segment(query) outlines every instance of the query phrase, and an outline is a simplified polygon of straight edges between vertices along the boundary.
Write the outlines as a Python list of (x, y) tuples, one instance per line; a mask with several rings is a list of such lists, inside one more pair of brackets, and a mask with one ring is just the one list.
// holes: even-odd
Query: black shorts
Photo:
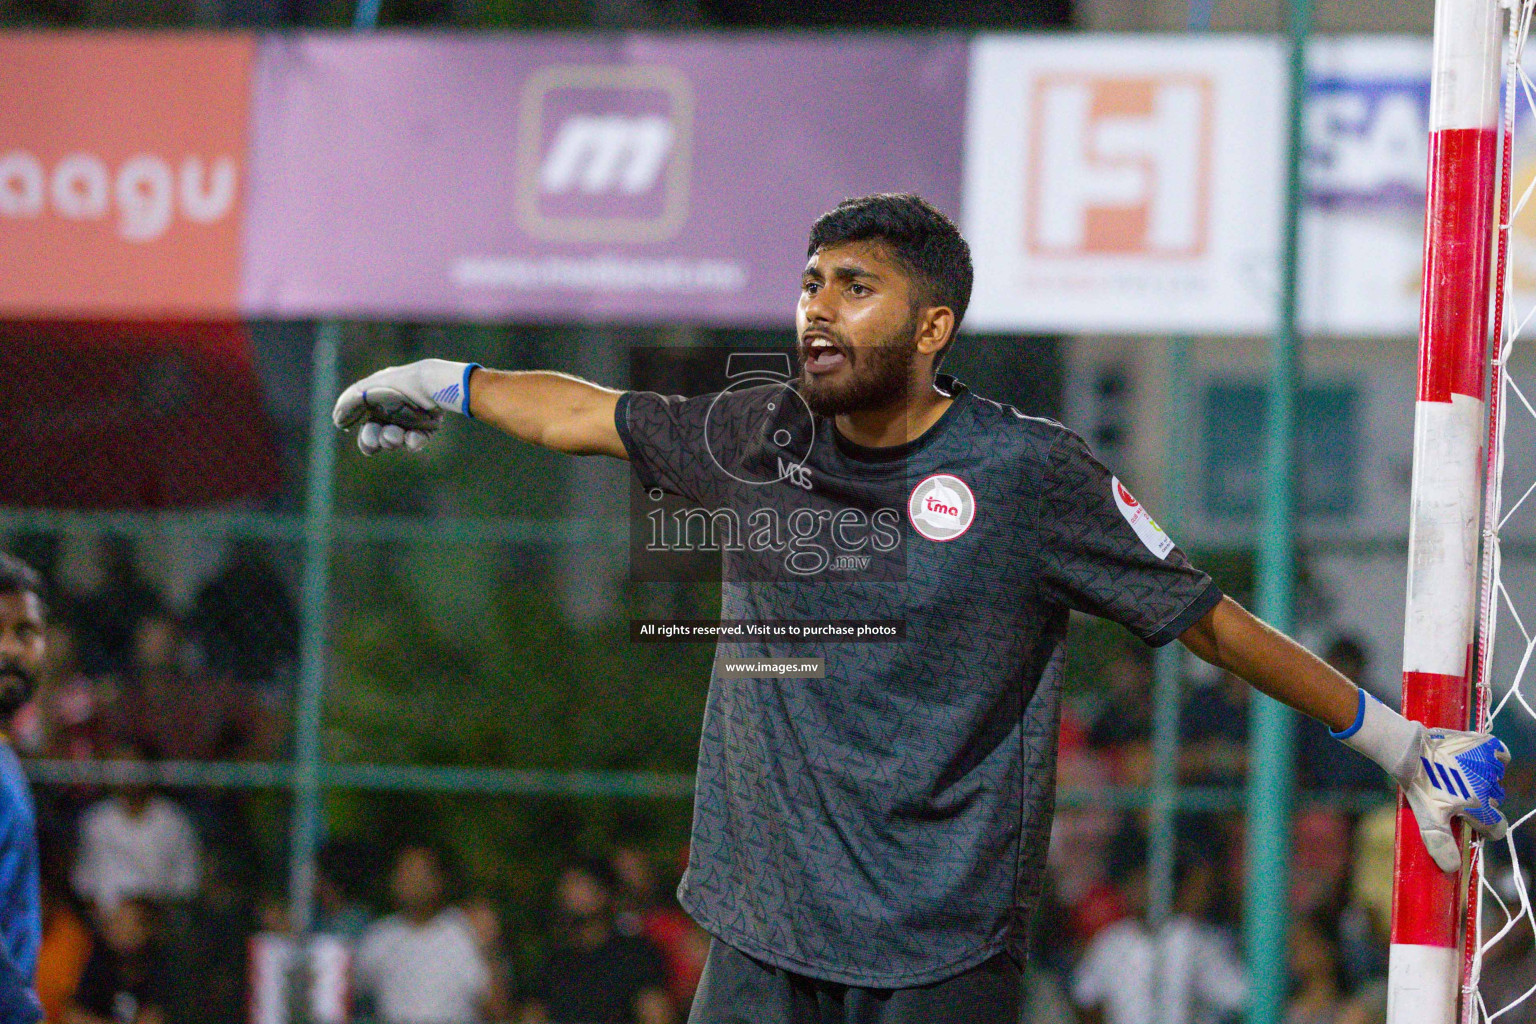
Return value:
[(864, 988), (808, 978), (756, 960), (717, 939), (713, 939), (687, 1024), (1019, 1024), (1024, 1002), (1024, 972), (1008, 953), (1000, 954), (952, 978), (920, 987), (888, 989)]

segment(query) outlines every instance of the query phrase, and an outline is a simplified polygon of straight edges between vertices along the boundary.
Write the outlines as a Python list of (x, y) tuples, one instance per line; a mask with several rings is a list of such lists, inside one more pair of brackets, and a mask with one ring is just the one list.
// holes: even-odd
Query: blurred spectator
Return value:
[(258, 901), (255, 910), (256, 931), (285, 936), (291, 936), (296, 929), (290, 907), (285, 896), (272, 892), (264, 892)]
[[(1100, 803), (1091, 802), (1083, 806), (1064, 807), (1056, 813), (1047, 857), (1057, 898), (1067, 910), (1071, 939), (1080, 946), (1092, 938), (1099, 930), (1126, 915), (1126, 907), (1118, 889), (1106, 875), (1105, 849), (1117, 826), (1117, 817)], [(1094, 750), (1065, 741), (1058, 762), (1058, 789), (1096, 792), (1109, 784), (1109, 771), (1103, 759)]]
[(1396, 807), (1387, 805), (1362, 817), (1356, 827), (1348, 903), (1341, 912), (1338, 929), (1340, 958), (1346, 984), (1362, 1006), (1367, 1021), (1385, 1017), (1387, 954), (1392, 901)]
[(64, 1016), (65, 1024), (163, 1024), (165, 1001), (164, 989), (165, 963), (155, 933), (157, 922), (153, 905), (145, 899), (127, 898), (118, 902), (102, 918), (100, 937), (86, 965), (78, 988)]
[[(142, 618), (136, 629), (132, 670), (121, 689), (114, 732), (147, 740), (164, 757), (171, 760), (268, 760), (275, 748), (274, 716), (269, 715), (259, 692), (251, 686), (194, 672), (195, 652), (186, 639), (179, 620), (159, 610)], [(200, 789), (188, 794), (184, 807), (209, 845), (223, 847), (227, 855), (243, 861), (246, 869), (252, 871), (259, 846), (246, 819), (247, 800), (242, 792), (228, 789)]]
[(524, 1007), (524, 1021), (554, 1024), (671, 1024), (674, 1014), (665, 990), (666, 974), (662, 953), (643, 939), (619, 934), (614, 926), (614, 901), (617, 881), (607, 861), (592, 859), (568, 865), (559, 876), (556, 893), (560, 935), (545, 964), (543, 974)]
[(668, 994), (680, 1016), (688, 1011), (702, 973), (709, 945), (708, 935), (675, 903), (662, 901), (659, 896), (660, 887), (653, 862), (643, 851), (632, 847), (619, 847), (610, 857), (610, 864), (618, 883), (615, 924), (619, 934), (641, 937), (663, 953), (666, 964)]
[(389, 886), (397, 911), (366, 929), (356, 954), (355, 973), (358, 988), (385, 1024), (460, 1024), (499, 1019), (506, 1013), (506, 994), (490, 968), (468, 916), (448, 902), (453, 873), (445, 851), (427, 844), (410, 844), (398, 851)]
[(132, 663), (121, 697), (120, 733), (150, 739), (168, 760), (238, 760), (266, 757), (272, 750), (271, 722), (258, 695), (249, 688), (226, 680), (212, 680), (188, 670), (188, 649), (180, 622), (170, 614), (159, 610), (142, 618), (135, 629)]
[(135, 631), (140, 620), (161, 608), (161, 597), (138, 573), (131, 542), (113, 536), (102, 541), (103, 581), (99, 589), (80, 601), (77, 618), (82, 628), (80, 658), (82, 670), (90, 676), (125, 673), (131, 665)]
[[(1326, 726), (1311, 717), (1298, 715), (1296, 738), (1296, 759), (1298, 784), (1312, 789), (1386, 789), (1389, 781), (1381, 769), (1331, 736)], [(1348, 679), (1363, 687), (1368, 667), (1368, 656), (1362, 641), (1347, 635), (1336, 638), (1326, 649), (1325, 660)]]
[(1126, 829), (1117, 839), (1111, 868), (1131, 914), (1100, 931), (1087, 947), (1075, 973), (1071, 994), (1087, 1024), (1194, 1024), (1236, 1016), (1247, 997), (1245, 970), (1225, 934), (1205, 922), (1215, 888), (1215, 867), (1209, 859), (1187, 857), (1179, 865), (1174, 914), (1160, 930), (1154, 931), (1147, 922), (1147, 872), (1140, 837)]
[(1328, 807), (1314, 806), (1301, 811), (1295, 819), (1293, 830), (1293, 861), (1291, 895), (1292, 913), (1307, 914), (1325, 911), (1333, 915), (1344, 905), (1351, 857), (1349, 822), (1341, 812)]
[(504, 939), (501, 916), (489, 898), (483, 895), (475, 895), (465, 901), (463, 911), (492, 979), (493, 989), (499, 993), (498, 1001), (505, 1013), (511, 1011), (511, 994), (515, 989), (511, 958), (507, 951)]
[(202, 588), (196, 597), (190, 623), (205, 647), (207, 670), (214, 676), (250, 684), (270, 684), (278, 677), (280, 669), (293, 661), (296, 653), (297, 617), (288, 588), (269, 565), (261, 542), (243, 540), (234, 542), (222, 570)]
[(317, 851), (314, 890), (314, 930), (319, 933), (333, 935), (343, 939), (349, 947), (355, 947), (362, 938), (372, 918), (369, 908), (358, 899), (364, 883), (369, 858), (366, 844), (355, 841), (331, 839)]
[(1221, 785), (1240, 782), (1247, 773), (1249, 685), (1235, 675), (1224, 672), (1216, 685), (1196, 688), (1187, 699), (1182, 710), (1180, 724), (1180, 778), (1187, 784)]
[(1198, 829), (1188, 832), (1214, 851), (1212, 857), (1217, 867), (1217, 886), (1219, 893), (1213, 904), (1210, 920), (1235, 931), (1241, 928), (1243, 894), (1241, 890), (1247, 875), (1248, 818), (1244, 809), (1180, 817), (1179, 831), (1182, 836), (1188, 820), (1201, 822)]
[(94, 945), (86, 914), (73, 903), (67, 885), (68, 868), (61, 850), (56, 846), (45, 849), (41, 879), (43, 935), (38, 957), (36, 987), (48, 1023), (57, 1024), (65, 1019), (65, 1013), (79, 986)]
[(204, 851), (200, 894), (162, 929), (163, 947), (171, 961), (166, 1012), (171, 1021), (239, 1021), (246, 1018), (250, 943), (256, 924), (250, 886), (224, 848), (213, 846)]
[[(81, 820), (79, 858), (74, 875), (75, 890), (101, 913), (108, 914), (124, 898), (139, 897), (163, 901), (184, 901), (197, 894), (200, 868), (200, 846), (188, 816), (177, 804), (145, 782), (133, 782), (118, 787), (113, 795), (87, 808)], [(109, 752), (112, 757), (148, 766), (158, 759), (159, 752), (149, 740), (132, 739), (115, 742)]]
[(39, 685), (33, 698), (13, 719), (13, 737), (19, 750), (32, 756), (79, 760), (98, 758), (107, 737), (102, 707), (108, 687), (84, 674), (79, 665), (77, 632), (68, 620), (54, 616), (46, 627), (47, 654)]
[(1384, 976), (1387, 971), (1387, 941), (1392, 925), (1392, 877), (1398, 810), (1390, 803), (1361, 818), (1355, 828), (1355, 859), (1350, 866), (1349, 898), (1339, 924), (1339, 954), (1350, 989), (1356, 989), (1373, 976)]
[(1364, 686), (1369, 665), (1369, 656), (1362, 640), (1354, 636), (1346, 634), (1337, 637), (1329, 645), (1323, 658), (1329, 665), (1359, 686)]
[(1087, 744), (1108, 759), (1113, 783), (1119, 785), (1146, 785), (1150, 780), (1151, 753), (1152, 671), (1152, 653), (1142, 644), (1123, 643), (1105, 669), (1105, 697), (1088, 730)]
[[(52, 617), (46, 627), (47, 652), (43, 671), (35, 697), (13, 719), (13, 736), (18, 749), (29, 756), (79, 761), (102, 758), (109, 735), (107, 711), (111, 703), (113, 687), (107, 680), (89, 678), (79, 669), (76, 631), (64, 617)], [(66, 825), (72, 831), (82, 809), (101, 795), (101, 787), (91, 784), (79, 783), (46, 787), (37, 793), (39, 814), (46, 828)]]
[(1286, 1009), (1286, 1024), (1337, 1024), (1345, 1007), (1342, 972), (1331, 922), (1325, 911), (1319, 910), (1295, 917), (1290, 930), (1289, 949), (1289, 964), (1292, 981), (1292, 993)]

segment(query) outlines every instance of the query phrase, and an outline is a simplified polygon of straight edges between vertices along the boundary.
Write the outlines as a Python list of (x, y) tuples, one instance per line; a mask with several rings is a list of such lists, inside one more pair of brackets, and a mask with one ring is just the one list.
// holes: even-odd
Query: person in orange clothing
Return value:
[(41, 889), (43, 935), (39, 952), (35, 984), (47, 1024), (58, 1024), (65, 1019), (65, 1010), (78, 987), (93, 946), (91, 931), (79, 910), (72, 904), (63, 880), (65, 870), (57, 857), (48, 857), (45, 863)]

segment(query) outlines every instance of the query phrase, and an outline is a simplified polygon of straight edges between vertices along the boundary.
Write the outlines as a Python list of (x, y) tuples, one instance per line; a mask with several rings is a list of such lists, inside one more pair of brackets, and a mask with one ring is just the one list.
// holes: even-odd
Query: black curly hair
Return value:
[[(917, 285), (914, 301), (919, 306), (948, 307), (955, 316), (955, 332), (966, 314), (974, 281), (970, 247), (952, 221), (925, 199), (910, 193), (882, 193), (845, 200), (817, 219), (811, 228), (807, 256), (825, 247), (856, 241), (877, 241), (884, 244)], [(953, 334), (945, 349), (953, 343)]]
[(0, 595), (9, 595), (34, 594), (41, 600), (44, 596), (42, 579), (38, 572), (21, 560), (0, 550)]

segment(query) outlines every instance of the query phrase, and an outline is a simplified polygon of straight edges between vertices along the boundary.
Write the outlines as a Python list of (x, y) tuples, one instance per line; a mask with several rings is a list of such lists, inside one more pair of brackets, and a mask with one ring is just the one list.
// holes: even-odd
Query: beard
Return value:
[(29, 701), (36, 687), (36, 677), (18, 665), (6, 662), (0, 664), (0, 725)]
[(915, 310), (902, 326), (876, 344), (855, 348), (843, 343), (845, 354), (857, 353), (857, 360), (849, 360), (849, 372), (837, 383), (807, 372), (804, 367), (804, 354), (800, 351), (801, 367), (798, 391), (813, 414), (829, 418), (865, 410), (889, 407), (904, 399), (908, 393), (913, 363), (917, 352), (916, 335), (918, 322)]

